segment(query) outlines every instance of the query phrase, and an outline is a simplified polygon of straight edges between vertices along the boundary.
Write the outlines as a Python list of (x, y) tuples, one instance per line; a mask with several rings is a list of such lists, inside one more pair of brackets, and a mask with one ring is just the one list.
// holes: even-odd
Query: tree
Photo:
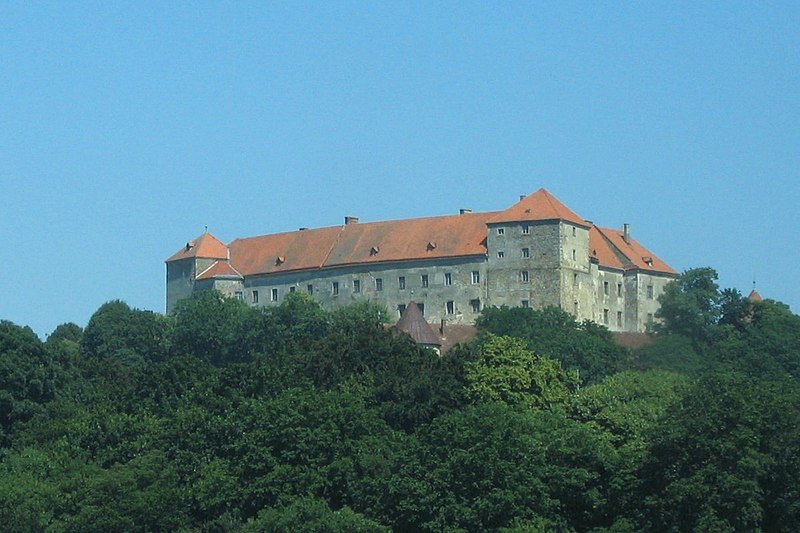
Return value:
[(716, 282), (718, 275), (714, 269), (707, 267), (686, 270), (676, 279), (666, 285), (664, 291), (658, 298), (660, 307), (655, 316), (662, 320), (660, 331), (685, 335), (696, 341), (706, 341), (710, 339), (712, 333), (712, 329), (717, 323), (720, 317), (720, 299), (719, 288)]
[(171, 319), (152, 312), (130, 308), (125, 302), (115, 300), (103, 304), (91, 317), (81, 339), (82, 350), (87, 355), (101, 359), (113, 358), (129, 364), (138, 364), (144, 361), (161, 361), (168, 357), (170, 349)]

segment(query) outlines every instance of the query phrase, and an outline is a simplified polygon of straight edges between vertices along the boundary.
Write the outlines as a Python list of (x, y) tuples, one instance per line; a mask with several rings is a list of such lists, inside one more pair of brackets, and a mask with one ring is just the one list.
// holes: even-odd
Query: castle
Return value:
[(345, 217), (343, 225), (237, 239), (226, 245), (208, 232), (191, 241), (166, 260), (166, 306), (169, 313), (179, 300), (195, 291), (214, 289), (257, 306), (278, 305), (290, 292), (305, 291), (330, 310), (360, 300), (384, 304), (399, 319), (409, 301), (415, 301), (428, 323), (473, 324), (484, 306), (561, 307), (580, 320), (589, 319), (614, 331), (644, 332), (658, 309), (657, 297), (678, 273), (632, 238), (627, 224), (620, 230), (599, 227), (577, 215), (543, 188), (502, 211), (475, 213), (464, 209), (457, 215), (365, 223), (354, 217)]

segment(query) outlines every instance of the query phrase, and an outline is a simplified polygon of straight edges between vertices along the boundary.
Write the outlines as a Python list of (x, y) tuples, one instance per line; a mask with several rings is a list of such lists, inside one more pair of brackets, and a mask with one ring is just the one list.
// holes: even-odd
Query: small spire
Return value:
[(208, 233), (208, 225), (205, 225), (204, 227), (205, 231), (203, 232)]

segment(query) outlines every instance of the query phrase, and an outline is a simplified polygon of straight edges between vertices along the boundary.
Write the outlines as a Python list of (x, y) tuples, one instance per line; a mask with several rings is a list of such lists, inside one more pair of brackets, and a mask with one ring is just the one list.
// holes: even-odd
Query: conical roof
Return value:
[(759, 302), (763, 301), (763, 299), (761, 295), (754, 289), (753, 289), (748, 296), (748, 300), (752, 302)]
[(545, 189), (542, 188), (523, 198), (518, 202), (489, 220), (489, 223), (522, 222), (528, 221), (561, 220), (567, 221), (587, 228), (589, 224), (578, 215), (567, 207)]
[(408, 334), (418, 344), (437, 346), (441, 346), (443, 342), (424, 318), (416, 303), (412, 301), (406, 307), (401, 317), (396, 326), (398, 330)]
[(229, 256), (228, 247), (213, 235), (206, 232), (194, 240), (187, 242), (186, 245), (179, 250), (164, 262), (170, 262), (190, 258), (219, 259), (227, 260)]

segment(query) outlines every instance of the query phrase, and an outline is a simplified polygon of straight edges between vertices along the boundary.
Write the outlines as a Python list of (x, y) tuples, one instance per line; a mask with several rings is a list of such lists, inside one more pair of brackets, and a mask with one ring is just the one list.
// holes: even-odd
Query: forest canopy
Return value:
[(69, 323), (58, 326), (44, 343), (28, 328), (0, 320), (0, 522), (9, 531), (182, 531), (186, 532), (321, 531), (800, 531), (800, 318), (776, 300), (751, 301), (732, 289), (720, 290), (713, 268), (686, 270), (664, 291), (655, 330), (645, 345), (632, 351), (619, 346), (607, 329), (591, 322), (579, 323), (560, 309), (485, 308), (474, 340), (440, 356), (387, 326), (385, 308), (361, 303), (329, 313), (307, 296), (296, 292), (275, 308), (255, 307), (205, 291), (181, 302), (170, 316), (135, 309), (118, 300), (101, 305), (84, 328)]

